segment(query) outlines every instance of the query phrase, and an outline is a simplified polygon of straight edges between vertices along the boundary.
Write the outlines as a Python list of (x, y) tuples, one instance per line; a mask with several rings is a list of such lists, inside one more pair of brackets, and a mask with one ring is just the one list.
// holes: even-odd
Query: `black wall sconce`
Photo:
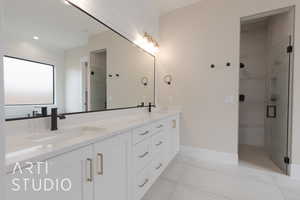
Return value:
[(240, 63), (240, 67), (241, 69), (245, 68), (245, 64), (244, 63)]
[(149, 81), (150, 80), (146, 77), (142, 77), (141, 80), (142, 85), (147, 86)]
[(239, 102), (244, 102), (245, 100), (245, 95), (244, 94), (240, 94), (239, 97)]
[(172, 81), (173, 80), (171, 75), (166, 75), (166, 77), (165, 75), (163, 79), (166, 84), (171, 85)]

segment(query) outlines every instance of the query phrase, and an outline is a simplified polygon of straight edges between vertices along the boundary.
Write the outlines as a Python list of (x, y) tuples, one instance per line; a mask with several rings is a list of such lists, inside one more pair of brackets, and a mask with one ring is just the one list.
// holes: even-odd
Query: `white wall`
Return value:
[[(161, 17), (160, 32), (161, 46), (159, 63), (159, 104), (166, 105), (170, 104), (181, 106), (183, 113), (183, 118), (181, 126), (181, 138), (182, 144), (202, 148), (206, 148), (212, 150), (233, 153), (237, 153), (238, 139), (238, 110), (239, 60), (240, 18), (271, 10), (289, 6), (296, 5), (296, 22), (295, 55), (294, 86), (300, 85), (300, 64), (300, 52), (298, 52), (297, 45), (300, 45), (300, 0), (211, 0), (201, 2), (191, 6), (177, 10)], [(293, 143), (292, 162), (300, 164), (300, 107), (296, 102), (300, 102), (300, 92), (296, 86), (294, 90), (293, 107)], [(170, 87), (162, 82), (162, 76), (168, 73), (174, 74), (174, 84)], [(226, 68), (225, 63), (230, 61), (234, 67)], [(215, 70), (209, 67), (213, 62), (216, 66)], [(231, 101), (230, 96), (234, 97), (233, 103), (224, 103)]]
[[(109, 31), (104, 33), (99, 34), (89, 39), (89, 52), (106, 49), (107, 55), (107, 74), (112, 74), (113, 77), (107, 79), (107, 108), (114, 108), (131, 107), (136, 106), (142, 102), (148, 103), (149, 102), (154, 102), (153, 95), (154, 97), (154, 58), (142, 50), (137, 48), (126, 40)], [(147, 87), (144, 87), (141, 83), (141, 78), (144, 76), (148, 77), (149, 83)], [(118, 77), (114, 76), (117, 72), (120, 76)]]
[[(141, 102), (149, 103), (147, 102), (154, 102), (154, 58), (115, 33), (108, 31), (90, 37), (87, 46), (73, 49), (66, 51), (66, 74), (67, 78), (66, 87), (66, 100), (67, 111), (70, 112), (79, 111), (80, 106), (79, 102), (73, 100), (79, 98), (81, 90), (75, 89), (81, 87), (80, 84), (81, 73), (79, 59), (84, 56), (89, 57), (89, 52), (92, 52), (106, 49), (107, 59), (107, 77), (106, 81), (107, 87), (106, 86), (107, 108), (110, 109), (138, 106)], [(149, 82), (146, 88), (141, 83), (141, 78), (145, 76), (148, 77)], [(112, 75), (112, 77), (108, 77), (108, 73)], [(116, 77), (116, 73), (121, 76)]]
[(65, 51), (65, 64), (64, 62), (65, 68), (65, 110), (67, 113), (72, 112), (82, 112), (83, 110), (83, 90), (82, 86), (83, 86), (82, 80), (83, 74), (81, 63), (81, 59), (85, 57), (88, 58), (88, 51), (87, 47), (77, 47), (72, 49)]
[(240, 69), (240, 94), (244, 94), (246, 98), (244, 102), (240, 102), (239, 107), (239, 144), (244, 144), (265, 147), (265, 108), (266, 86), (267, 60), (267, 32), (268, 22), (265, 21), (242, 25), (241, 37), (240, 56), (240, 61), (245, 64), (245, 68)]

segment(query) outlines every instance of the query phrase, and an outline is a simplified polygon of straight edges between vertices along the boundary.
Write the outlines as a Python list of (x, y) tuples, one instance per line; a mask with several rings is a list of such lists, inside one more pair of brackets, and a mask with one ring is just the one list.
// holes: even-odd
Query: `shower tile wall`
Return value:
[(267, 22), (265, 21), (242, 25), (241, 40), (241, 62), (246, 66), (242, 69), (240, 69), (240, 94), (245, 94), (245, 101), (240, 103), (240, 114), (239, 137), (239, 143), (243, 144), (259, 146), (263, 147), (265, 142), (265, 134), (264, 130), (265, 126), (265, 108), (266, 86), (267, 61)]

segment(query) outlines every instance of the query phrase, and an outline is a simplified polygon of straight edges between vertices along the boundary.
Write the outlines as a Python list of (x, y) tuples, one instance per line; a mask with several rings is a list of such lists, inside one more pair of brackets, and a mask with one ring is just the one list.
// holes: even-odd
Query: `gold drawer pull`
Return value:
[(157, 128), (163, 128), (164, 127), (161, 123), (158, 127), (157, 125)]
[[(92, 161), (93, 163), (92, 159), (88, 158), (86, 161), (86, 178), (87, 176), (86, 181), (88, 182), (92, 182), (93, 180), (93, 165)], [(89, 173), (88, 171), (89, 168)]]
[(161, 140), (160, 142), (155, 145), (158, 146), (159, 146), (163, 144), (163, 142)]
[(150, 131), (146, 131), (142, 133), (141, 132), (140, 136), (144, 136), (150, 133), (148, 132)]
[(142, 158), (146, 157), (149, 153), (150, 152), (145, 152), (145, 153), (139, 156), (139, 158)]
[(146, 179), (143, 184), (139, 185), (140, 188), (143, 188), (149, 181), (149, 179)]
[(97, 174), (99, 175), (103, 175), (103, 154), (102, 153), (98, 153), (97, 156)]
[(176, 120), (172, 120), (172, 128), (176, 128), (177, 126), (177, 121)]
[(161, 163), (160, 162), (159, 166), (158, 166), (154, 169), (158, 170), (164, 165)]

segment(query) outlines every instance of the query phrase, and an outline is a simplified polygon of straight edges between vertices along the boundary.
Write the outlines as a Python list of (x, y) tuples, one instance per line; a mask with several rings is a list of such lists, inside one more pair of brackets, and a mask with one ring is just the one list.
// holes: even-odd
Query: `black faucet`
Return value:
[(65, 119), (66, 118), (65, 115), (62, 114), (58, 115), (57, 112), (57, 108), (52, 108), (51, 111), (51, 131), (53, 131), (58, 130), (57, 123), (57, 118), (61, 119)]
[(145, 105), (145, 103), (143, 101), (142, 103), (137, 105), (137, 107), (144, 107)]
[(152, 111), (152, 106), (151, 102), (149, 102), (148, 106), (148, 110), (150, 114)]

